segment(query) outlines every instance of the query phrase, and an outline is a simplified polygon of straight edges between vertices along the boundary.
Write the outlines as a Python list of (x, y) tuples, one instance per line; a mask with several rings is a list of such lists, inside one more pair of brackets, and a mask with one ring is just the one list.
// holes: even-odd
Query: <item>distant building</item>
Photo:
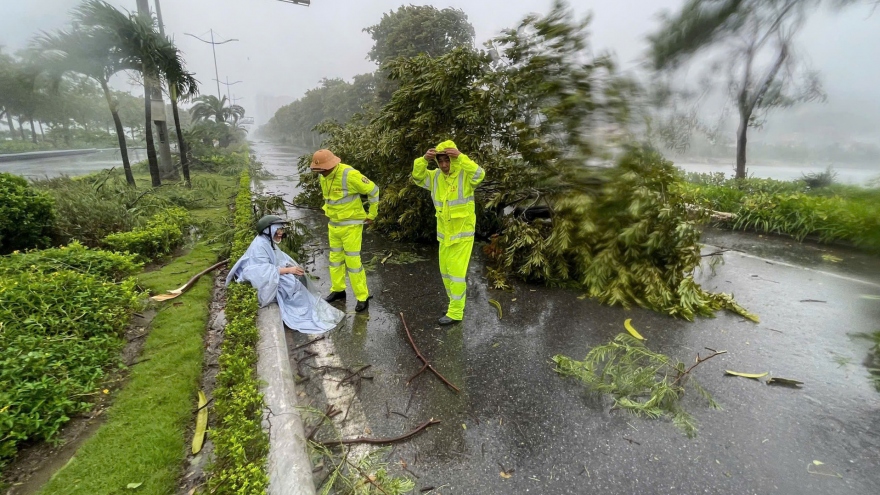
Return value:
[(256, 96), (256, 102), (254, 110), (254, 123), (258, 126), (266, 124), (274, 115), (278, 109), (293, 102), (295, 98), (287, 96), (282, 96), (268, 95), (261, 93)]

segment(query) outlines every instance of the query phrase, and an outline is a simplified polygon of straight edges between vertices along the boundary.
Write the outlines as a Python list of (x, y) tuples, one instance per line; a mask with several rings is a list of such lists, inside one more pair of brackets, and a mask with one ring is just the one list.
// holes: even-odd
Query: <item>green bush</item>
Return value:
[(35, 181), (35, 185), (48, 193), (54, 198), (57, 217), (55, 224), (55, 237), (59, 243), (66, 243), (77, 240), (90, 247), (98, 247), (102, 239), (111, 233), (130, 230), (135, 224), (135, 214), (127, 206), (124, 180), (120, 180), (117, 174), (100, 173), (94, 176), (71, 178), (67, 176)]
[(503, 274), (513, 274), (530, 281), (576, 286), (586, 289), (591, 296), (606, 304), (628, 306), (634, 304), (690, 320), (696, 315), (711, 316), (719, 309), (728, 309), (753, 320), (758, 318), (735, 303), (730, 295), (705, 292), (694, 280), (693, 273), (701, 262), (699, 243), (700, 232), (696, 221), (689, 220), (686, 201), (671, 189), (679, 177), (672, 164), (655, 151), (633, 148), (621, 158), (618, 166), (602, 173), (603, 186), (589, 194), (567, 194), (553, 201), (553, 220), (536, 219), (531, 221), (519, 216), (506, 216), (504, 229), (485, 250), (493, 264), (489, 277), (503, 280)]
[(55, 215), (51, 196), (32, 187), (24, 178), (8, 173), (0, 173), (0, 254), (5, 254), (17, 250), (37, 248), (49, 245)]
[(158, 214), (148, 220), (145, 226), (128, 232), (122, 232), (109, 235), (102, 242), (104, 246), (111, 250), (136, 254), (145, 259), (150, 260), (170, 253), (181, 244), (184, 238), (183, 229), (190, 224), (190, 217), (187, 210), (175, 207)]
[(738, 180), (730, 179), (719, 184), (701, 183), (681, 183), (676, 190), (685, 197), (687, 202), (714, 210), (737, 214), (735, 219), (720, 224), (735, 229), (757, 231), (791, 236), (799, 241), (807, 237), (814, 237), (823, 242), (846, 241), (869, 251), (880, 252), (880, 189), (869, 189), (860, 187), (834, 184), (816, 189), (811, 188), (803, 181), (790, 182), (751, 178)]
[(100, 280), (92, 275), (71, 271), (42, 272), (27, 271), (0, 275), (0, 405), (0, 465), (15, 454), (20, 442), (51, 439), (72, 415), (90, 409), (89, 397), (105, 375), (105, 370), (117, 360), (123, 341), (121, 337), (131, 312), (138, 304), (134, 281), (130, 279), (120, 284)]
[(9, 141), (4, 141), (0, 142), (0, 154), (10, 154), (30, 152), (38, 151), (53, 150), (57, 148), (49, 142), (42, 142), (34, 143), (30, 141), (11, 140)]
[(16, 253), (0, 258), (0, 276), (11, 275), (25, 271), (51, 272), (62, 270), (70, 270), (91, 275), (103, 280), (114, 281), (120, 281), (137, 273), (141, 270), (143, 264), (137, 262), (135, 256), (96, 249), (90, 249), (75, 241), (69, 245), (50, 249), (33, 251), (25, 253)]

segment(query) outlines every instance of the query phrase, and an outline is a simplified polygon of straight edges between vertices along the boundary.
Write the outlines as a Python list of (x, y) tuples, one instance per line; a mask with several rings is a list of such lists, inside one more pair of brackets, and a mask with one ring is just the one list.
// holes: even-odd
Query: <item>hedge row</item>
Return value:
[(737, 230), (749, 230), (790, 236), (799, 241), (807, 237), (814, 237), (823, 242), (845, 241), (869, 251), (880, 252), (880, 190), (859, 188), (852, 186), (840, 186), (811, 190), (801, 182), (788, 182), (765, 179), (742, 179), (697, 184), (687, 183), (682, 185), (685, 196), (692, 202), (712, 209), (736, 214), (736, 219), (726, 222), (725, 226)]
[(122, 336), (131, 312), (140, 304), (133, 278), (117, 283), (112, 280), (128, 273), (137, 266), (131, 258), (119, 254), (88, 250), (80, 245), (48, 251), (14, 255), (0, 259), (0, 465), (15, 455), (22, 441), (51, 440), (73, 415), (92, 408), (92, 396), (111, 365), (118, 362), (123, 341)]
[(191, 222), (189, 213), (185, 208), (175, 207), (161, 212), (149, 219), (144, 227), (135, 228), (131, 231), (114, 233), (107, 236), (103, 239), (103, 245), (111, 250), (130, 253), (139, 255), (142, 259), (151, 260), (169, 254), (183, 242), (184, 238), (183, 231)]
[[(228, 321), (220, 357), (220, 371), (217, 377), (217, 387), (214, 392), (215, 410), (219, 422), (212, 434), (215, 450), (215, 459), (208, 481), (208, 491), (213, 494), (250, 494), (265, 493), (268, 483), (266, 465), (269, 443), (261, 423), (264, 404), (256, 369), (259, 334), (256, 325), (257, 301), (255, 289), (246, 284), (232, 284), (227, 290), (226, 316)], [(254, 221), (251, 204), (250, 175), (245, 170), (241, 175), (240, 187), (235, 204), (235, 233), (230, 262), (241, 257), (253, 239), (253, 227)]]

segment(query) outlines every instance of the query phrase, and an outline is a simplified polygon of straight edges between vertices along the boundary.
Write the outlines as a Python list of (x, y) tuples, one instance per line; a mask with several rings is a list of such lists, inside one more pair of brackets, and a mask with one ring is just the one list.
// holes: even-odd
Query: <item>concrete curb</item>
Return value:
[(315, 490), (301, 415), (297, 409), (296, 393), (280, 311), (276, 303), (272, 304), (259, 310), (256, 323), (260, 334), (257, 371), (263, 383), (262, 389), (266, 406), (268, 410), (264, 427), (268, 427), (270, 442), (267, 464), (269, 480), (268, 495), (315, 495)]

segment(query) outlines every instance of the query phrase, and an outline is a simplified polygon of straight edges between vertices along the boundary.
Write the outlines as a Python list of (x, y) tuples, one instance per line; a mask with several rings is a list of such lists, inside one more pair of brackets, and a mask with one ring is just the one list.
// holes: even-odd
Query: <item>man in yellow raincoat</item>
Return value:
[[(447, 140), (428, 150), (424, 156), (415, 159), (412, 176), (416, 184), (430, 191), (436, 213), (440, 271), (449, 300), (448, 311), (437, 321), (442, 325), (452, 324), (463, 320), (466, 297), (466, 275), (474, 241), (476, 222), (474, 198), (474, 190), (485, 178), (485, 170), (460, 151), (452, 140)], [(438, 168), (427, 170), (427, 166), (435, 160)]]
[[(363, 225), (372, 223), (378, 213), (379, 189), (374, 183), (351, 166), (341, 163), (341, 159), (328, 150), (324, 149), (315, 152), (309, 169), (321, 175), (319, 179), (324, 201), (323, 209), (329, 218), (329, 242), (330, 246), (329, 267), (332, 285), (331, 292), (324, 300), (331, 302), (346, 298), (346, 271), (357, 301), (355, 311), (360, 312), (368, 308), (369, 295), (364, 268), (361, 261), (360, 252), (362, 243)], [(369, 210), (365, 211), (360, 195), (368, 195)]]

